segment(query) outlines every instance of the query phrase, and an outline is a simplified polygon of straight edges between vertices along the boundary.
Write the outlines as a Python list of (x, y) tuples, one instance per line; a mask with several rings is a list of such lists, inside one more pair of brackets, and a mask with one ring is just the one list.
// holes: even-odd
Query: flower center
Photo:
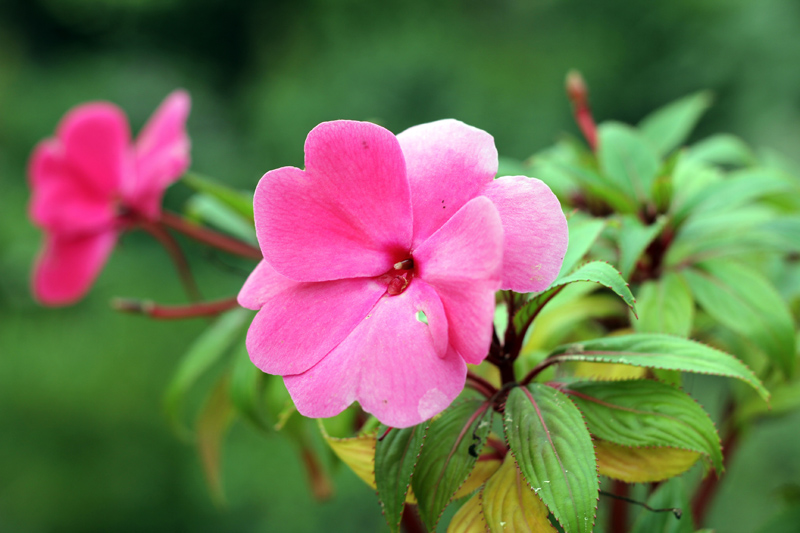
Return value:
[(394, 264), (392, 269), (378, 279), (387, 283), (387, 293), (392, 296), (399, 295), (407, 288), (414, 276), (414, 269), (415, 267), (413, 258), (410, 257)]

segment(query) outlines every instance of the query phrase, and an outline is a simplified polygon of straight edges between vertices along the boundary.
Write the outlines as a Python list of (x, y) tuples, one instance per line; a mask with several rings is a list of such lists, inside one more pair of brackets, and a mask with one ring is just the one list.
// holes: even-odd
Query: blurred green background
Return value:
[[(158, 323), (110, 312), (107, 304), (112, 295), (137, 296), (176, 304), (184, 299), (165, 253), (144, 234), (127, 235), (87, 299), (68, 309), (42, 309), (33, 302), (28, 291), (29, 269), (41, 237), (26, 219), (27, 190), (25, 168), (32, 145), (49, 135), (66, 109), (85, 101), (105, 98), (125, 108), (136, 131), (170, 90), (184, 86), (194, 97), (189, 125), (195, 170), (251, 191), (264, 171), (283, 165), (301, 165), (305, 134), (320, 121), (342, 118), (374, 120), (397, 132), (418, 123), (452, 116), (493, 133), (501, 155), (523, 158), (553, 142), (562, 132), (576, 132), (562, 89), (566, 70), (580, 68), (588, 81), (596, 117), (634, 122), (657, 106), (697, 89), (713, 89), (717, 102), (694, 136), (731, 131), (755, 146), (772, 146), (797, 162), (800, 121), (800, 3), (789, 0), (603, 0), (503, 0), (370, 2), (354, 0), (297, 0), (290, 2), (218, 0), (1, 0), (0, 5), (0, 532), (77, 531), (379, 531), (385, 529), (375, 494), (344, 468), (333, 472), (337, 496), (322, 505), (312, 500), (300, 461), (288, 442), (278, 436), (264, 437), (240, 423), (232, 429), (223, 456), (227, 506), (215, 506), (208, 495), (194, 447), (176, 438), (162, 414), (162, 394), (179, 358), (205, 322)], [(780, 509), (779, 487), (800, 481), (800, 416), (764, 422), (745, 438), (727, 474), (709, 520), (720, 532), (753, 532)], [(207, 297), (234, 295), (244, 278), (209, 261), (200, 248), (186, 244)], [(167, 205), (179, 210), (189, 191), (180, 184), (169, 190)], [(691, 391), (702, 402), (715, 403), (701, 379)]]

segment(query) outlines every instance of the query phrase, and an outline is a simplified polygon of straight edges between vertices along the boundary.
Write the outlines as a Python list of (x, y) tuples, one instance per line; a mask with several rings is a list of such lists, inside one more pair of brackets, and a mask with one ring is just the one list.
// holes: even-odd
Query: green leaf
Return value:
[(521, 474), (512, 455), (507, 454), (500, 468), (487, 482), (480, 495), (483, 514), (490, 531), (529, 532), (546, 533), (555, 531), (548, 519), (549, 511), (536, 494), (527, 484)]
[(186, 203), (185, 210), (187, 217), (192, 221), (210, 224), (242, 240), (256, 244), (257, 240), (253, 222), (241, 216), (227, 205), (216, 198), (203, 193), (199, 193), (192, 196)]
[(188, 173), (183, 177), (182, 182), (199, 192), (201, 192), (213, 197), (225, 204), (252, 223), (254, 221), (253, 206), (253, 195), (250, 193), (239, 191), (226, 186), (210, 178), (194, 173)]
[(617, 212), (626, 213), (635, 212), (637, 205), (635, 197), (629, 196), (625, 189), (621, 189), (611, 180), (600, 175), (593, 168), (576, 163), (561, 161), (552, 161), (553, 174), (562, 175), (578, 185), (591, 195), (605, 202)]
[(236, 340), (240, 337), (252, 314), (248, 309), (235, 309), (220, 316), (213, 324), (197, 337), (180, 362), (177, 370), (166, 391), (164, 401), (166, 412), (178, 432), (188, 436), (191, 432), (182, 420), (182, 410), (185, 396), (200, 377), (225, 355)]
[(557, 280), (545, 291), (530, 300), (515, 313), (514, 320), (514, 325), (520, 333), (530, 319), (542, 308), (561, 287), (574, 282), (583, 281), (594, 282), (610, 289), (620, 296), (636, 315), (635, 300), (627, 284), (613, 266), (601, 261), (593, 261), (582, 266), (573, 273)]
[(616, 187), (638, 203), (643, 204), (652, 198), (652, 187), (661, 166), (658, 155), (650, 143), (636, 130), (624, 124), (612, 122), (608, 122), (601, 125), (598, 129), (598, 158), (601, 170), (604, 176)]
[(587, 532), (592, 531), (598, 495), (599, 483), (592, 440), (579, 411), (566, 395), (550, 387), (536, 382), (524, 387), (516, 387), (509, 393), (503, 418), (507, 442), (519, 468), (528, 484), (553, 514), (566, 533)]
[(661, 155), (665, 155), (684, 143), (699, 120), (712, 103), (712, 98), (710, 92), (704, 91), (684, 97), (657, 110), (643, 119), (638, 126), (644, 136), (648, 139)]
[(618, 232), (618, 239), (620, 251), (620, 259), (619, 264), (621, 276), (625, 279), (629, 278), (635, 267), (637, 262), (641, 256), (654, 239), (660, 234), (667, 220), (667, 217), (659, 217), (656, 222), (650, 225), (644, 225), (635, 215), (625, 215), (621, 217), (621, 225)]
[(652, 368), (660, 368), (685, 372), (718, 375), (742, 380), (754, 388), (767, 401), (770, 394), (749, 368), (733, 356), (697, 342), (667, 335), (653, 334), (635, 334), (633, 335), (615, 336), (563, 345), (552, 352), (549, 356), (556, 363), (583, 361), (613, 363)]
[(776, 290), (763, 276), (746, 266), (728, 261), (709, 261), (682, 272), (699, 304), (716, 321), (751, 340), (758, 347), (789, 377), (793, 375), (796, 356), (795, 335), (794, 325), (790, 311)]
[(412, 481), (413, 490), (418, 500), (420, 515), (429, 530), (434, 530), (442, 513), (456, 492), (469, 476), (491, 429), (492, 410), (490, 403), (477, 400), (468, 400), (450, 407), (434, 420), (428, 430), (425, 445), (422, 449)]
[(385, 434), (388, 428), (382, 424), (378, 431), (378, 435), (385, 435), (382, 439), (378, 439), (376, 443), (374, 462), (375, 476), (378, 496), (383, 509), (383, 514), (392, 532), (398, 532), (406, 498), (410, 486), (411, 478), (418, 459), (428, 425), (424, 423), (413, 427), (400, 429), (396, 428)]
[(759, 168), (742, 170), (730, 174), (726, 179), (712, 183), (700, 191), (684, 205), (684, 209), (690, 209), (692, 213), (722, 211), (733, 211), (756, 200), (767, 196), (798, 192), (798, 186), (787, 178), (785, 174), (775, 170)]
[(568, 247), (561, 268), (559, 276), (567, 275), (574, 268), (576, 264), (582, 260), (599, 236), (606, 224), (605, 219), (590, 218), (575, 220), (573, 216), (569, 221), (568, 227), (569, 233)]
[(682, 337), (688, 337), (691, 332), (694, 314), (694, 301), (688, 285), (679, 275), (673, 272), (666, 272), (660, 279), (653, 281), (646, 281), (640, 286), (637, 296), (637, 307), (639, 311), (639, 319), (631, 322), (637, 333), (663, 333), (676, 335)]
[(645, 509), (641, 511), (630, 533), (690, 533), (694, 531), (688, 495), (682, 478), (674, 478), (659, 486), (648, 498), (647, 503), (652, 509), (667, 509), (672, 508), (680, 510), (680, 519), (672, 512), (655, 512)]
[(200, 412), (197, 422), (197, 445), (210, 493), (217, 504), (224, 504), (224, 497), (221, 475), (221, 450), (223, 440), (234, 417), (234, 412), (229, 395), (227, 378), (223, 377), (214, 388)]
[(721, 165), (739, 166), (744, 167), (755, 165), (757, 161), (756, 157), (753, 151), (748, 147), (746, 143), (739, 138), (729, 134), (717, 134), (692, 145), (688, 152), (689, 158), (707, 163)]
[(664, 446), (699, 452), (705, 455), (718, 473), (724, 471), (721, 444), (714, 425), (709, 416), (694, 400), (681, 390), (666, 384), (650, 380), (632, 380), (613, 382), (584, 382), (571, 384), (564, 390), (583, 413), (590, 433), (595, 437), (621, 445), (635, 447), (660, 447)]
[(231, 400), (238, 413), (245, 419), (264, 432), (270, 432), (271, 428), (266, 416), (264, 399), (263, 395), (264, 383), (267, 376), (251, 362), (245, 343), (241, 342), (240, 346), (234, 353), (234, 361), (230, 380), (230, 388)]

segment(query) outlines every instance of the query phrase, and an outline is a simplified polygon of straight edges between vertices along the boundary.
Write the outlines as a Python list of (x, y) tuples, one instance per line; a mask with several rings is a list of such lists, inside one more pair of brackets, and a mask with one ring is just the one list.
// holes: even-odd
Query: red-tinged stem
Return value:
[(575, 119), (588, 144), (592, 151), (596, 151), (597, 147), (597, 138), (596, 125), (592, 115), (588, 100), (588, 89), (580, 73), (576, 71), (572, 71), (567, 74), (566, 87), (567, 94), (572, 104)]
[(523, 342), (527, 331), (540, 313), (546, 305), (566, 287), (566, 285), (562, 285), (554, 290), (528, 319), (517, 337), (513, 350), (518, 355), (521, 351)]
[(488, 399), (495, 395), (498, 391), (493, 385), (481, 377), (469, 372), (467, 372), (466, 385), (481, 393)]
[(159, 222), (165, 226), (184, 234), (193, 239), (207, 245), (229, 253), (250, 259), (261, 260), (263, 256), (260, 250), (256, 247), (234, 238), (188, 221), (178, 215), (163, 210), (160, 217)]
[(194, 279), (187, 259), (180, 247), (178, 243), (170, 233), (161, 226), (149, 221), (143, 220), (139, 222), (140, 227), (149, 233), (158, 240), (168, 253), (177, 271), (182, 284), (187, 295), (191, 301), (198, 301), (202, 299), (199, 289)]
[(613, 480), (612, 491), (616, 498), (611, 501), (609, 520), (609, 533), (627, 533), (628, 529), (629, 515), (629, 503), (624, 499), (629, 497), (629, 484), (619, 480)]
[(324, 501), (329, 499), (333, 494), (333, 487), (329, 478), (322, 467), (314, 451), (311, 448), (303, 447), (301, 454), (312, 493), (315, 499), (319, 501)]
[(118, 311), (145, 315), (151, 318), (162, 320), (174, 320), (215, 316), (238, 306), (236, 298), (231, 298), (215, 301), (198, 303), (182, 306), (171, 306), (161, 305), (153, 302), (133, 299), (120, 299), (112, 300), (112, 307)]
[(427, 530), (422, 522), (416, 505), (405, 503), (401, 521), (401, 526), (406, 533), (427, 533)]
[[(720, 473), (716, 472), (713, 474), (709, 474), (701, 483), (695, 493), (692, 503), (692, 516), (695, 522), (696, 527), (702, 527), (705, 522), (709, 509), (719, 487), (720, 477)], [(732, 425), (722, 443), (722, 447), (724, 453), (723, 462), (726, 469), (729, 465), (731, 456), (738, 445), (740, 436), (739, 429)]]
[(533, 368), (523, 379), (520, 383), (521, 386), (524, 386), (528, 384), (540, 373), (551, 365), (560, 363), (562, 361), (557, 357), (551, 357), (542, 361)]

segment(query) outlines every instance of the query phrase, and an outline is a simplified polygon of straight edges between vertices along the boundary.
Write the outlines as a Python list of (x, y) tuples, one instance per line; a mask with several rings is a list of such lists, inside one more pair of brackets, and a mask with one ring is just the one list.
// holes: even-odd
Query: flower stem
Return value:
[(483, 394), (486, 398), (490, 398), (497, 393), (497, 389), (490, 383), (483, 378), (468, 371), (466, 381), (466, 385)]
[(112, 300), (112, 307), (118, 311), (145, 315), (151, 318), (163, 320), (173, 320), (215, 316), (238, 306), (236, 298), (232, 298), (183, 306), (168, 306), (141, 300), (120, 298)]
[(162, 211), (159, 221), (162, 225), (168, 227), (202, 243), (229, 253), (250, 259), (261, 260), (263, 256), (259, 248), (234, 238), (199, 225), (190, 222), (178, 215), (166, 211)]
[(177, 271), (182, 284), (190, 300), (195, 302), (203, 299), (192, 274), (188, 261), (175, 238), (161, 225), (145, 220), (139, 222), (140, 227), (152, 235), (165, 249), (168, 253)]
[(588, 89), (583, 78), (579, 72), (575, 71), (570, 71), (567, 76), (566, 83), (566, 90), (573, 107), (573, 112), (577, 123), (592, 151), (596, 153), (597, 147), (597, 138), (596, 125), (589, 106), (588, 99)]

